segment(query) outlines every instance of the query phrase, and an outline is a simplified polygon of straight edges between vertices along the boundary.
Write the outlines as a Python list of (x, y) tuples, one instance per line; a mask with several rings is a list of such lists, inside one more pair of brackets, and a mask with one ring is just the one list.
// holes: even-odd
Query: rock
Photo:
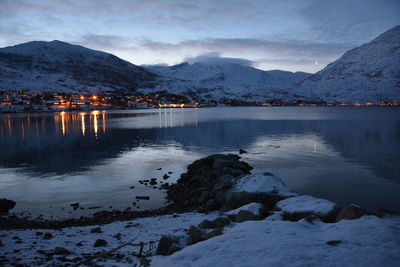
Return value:
[(158, 168), (155, 170), (162, 170), (162, 168)]
[(167, 254), (167, 255), (171, 255), (177, 251), (181, 250), (183, 247), (176, 243), (172, 243), (169, 248)]
[(169, 183), (165, 183), (161, 185), (161, 188), (164, 189), (169, 189)]
[(339, 244), (343, 242), (344, 241), (338, 240), (330, 240), (332, 241), (327, 241), (326, 244), (333, 246)]
[(236, 177), (238, 177), (245, 174), (241, 169), (228, 167), (224, 167), (222, 170), (223, 173), (226, 174)]
[(128, 188), (133, 189), (135, 188), (135, 186), (131, 186)]
[(6, 213), (10, 210), (14, 208), (16, 206), (16, 202), (12, 200), (6, 199), (0, 199), (0, 213)]
[(94, 244), (93, 246), (96, 247), (102, 247), (107, 245), (107, 241), (102, 239), (97, 239)]
[(217, 228), (207, 233), (205, 237), (207, 239), (209, 239), (223, 234), (223, 228)]
[(83, 242), (81, 241), (78, 242), (74, 245), (79, 246), (83, 246)]
[(334, 222), (336, 218), (338, 211), (338, 206), (334, 203), (328, 200), (316, 198), (308, 195), (301, 196), (293, 197), (283, 200), (279, 201), (276, 205), (276, 209), (281, 210), (283, 213), (284, 220), (297, 221), (306, 217), (310, 215), (314, 215), (318, 217), (325, 222)]
[(214, 196), (208, 191), (202, 191), (200, 196), (197, 201), (201, 204), (201, 203), (205, 203), (206, 202)]
[[(239, 161), (240, 157), (237, 155), (230, 154), (226, 155), (218, 154), (203, 158), (198, 160), (189, 165), (186, 173), (182, 174), (177, 183), (170, 186), (167, 191), (167, 195), (168, 199), (178, 206), (198, 208), (199, 204), (206, 210), (217, 209), (222, 205), (221, 200), (225, 202), (225, 191), (231, 188), (237, 178), (249, 173), (252, 168), (247, 163)], [(224, 198), (214, 199), (214, 202), (209, 202), (215, 195), (224, 196)]]
[(56, 247), (54, 250), (54, 254), (57, 255), (68, 255), (72, 253), (68, 250), (62, 247)]
[(212, 199), (211, 199), (207, 201), (206, 205), (205, 209), (206, 207), (206, 210), (213, 210), (216, 206), (216, 201)]
[(241, 154), (248, 153), (248, 152), (242, 149), (239, 149), (239, 154)]
[(225, 175), (220, 178), (218, 183), (215, 184), (213, 188), (216, 191), (218, 191), (223, 189), (232, 187), (233, 184), (235, 180), (235, 177), (231, 174), (227, 174), (229, 175)]
[(231, 222), (231, 221), (228, 217), (224, 216), (220, 216), (216, 218), (211, 222), (217, 227), (214, 228), (222, 228), (230, 224)]
[(347, 219), (349, 220), (353, 219), (357, 219), (366, 214), (367, 214), (367, 211), (359, 207), (360, 206), (349, 204), (351, 205), (345, 205), (340, 208), (335, 221), (338, 222), (343, 219)]
[(45, 240), (49, 240), (53, 238), (53, 235), (50, 233), (48, 232), (44, 234), (43, 239)]
[(217, 225), (213, 222), (209, 220), (206, 219), (204, 220), (199, 224), (198, 225), (199, 228), (204, 229), (212, 229), (217, 228)]
[(94, 227), (96, 228), (92, 228), (90, 231), (90, 233), (102, 233), (101, 227)]
[(242, 222), (250, 220), (259, 220), (264, 218), (267, 213), (267, 209), (262, 204), (254, 202), (248, 204), (233, 210), (223, 213), (231, 219), (236, 221), (234, 222)]
[(282, 181), (282, 180), (274, 176), (262, 174), (252, 174), (241, 177), (234, 182), (232, 189), (227, 192), (224, 205), (229, 210), (234, 209), (253, 202), (257, 202), (263, 204), (268, 210), (272, 210), (276, 202), (277, 202), (288, 197), (297, 196), (297, 194), (290, 191)]
[(137, 196), (134, 198), (138, 199), (143, 200), (148, 200), (151, 198), (148, 196)]
[(150, 180), (150, 185), (156, 185), (157, 183), (157, 181), (153, 180), (151, 182)]
[(75, 209), (79, 208), (80, 205), (79, 202), (75, 202), (77, 203), (72, 203), (69, 205)]
[(189, 229), (188, 234), (189, 235), (188, 244), (191, 245), (207, 239), (207, 232), (195, 226), (191, 226)]
[(166, 235), (162, 236), (158, 244), (156, 251), (156, 255), (164, 255), (162, 256), (172, 255), (169, 253), (173, 253), (187, 245), (187, 235)]
[(163, 177), (164, 180), (168, 179), (170, 176), (168, 174), (164, 174)]
[(240, 223), (246, 221), (252, 220), (256, 220), (256, 218), (253, 213), (247, 210), (240, 210), (236, 216), (235, 218), (235, 222)]

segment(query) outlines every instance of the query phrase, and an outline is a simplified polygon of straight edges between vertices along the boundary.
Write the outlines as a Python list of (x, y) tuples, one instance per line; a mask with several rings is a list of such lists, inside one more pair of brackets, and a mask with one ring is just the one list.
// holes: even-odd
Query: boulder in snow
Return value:
[(310, 215), (315, 215), (325, 221), (334, 221), (336, 217), (338, 209), (338, 205), (328, 200), (316, 198), (308, 195), (304, 195), (302, 196), (293, 197), (283, 200), (282, 200), (275, 204), (277, 209), (282, 211), (286, 220), (297, 221)]
[(356, 205), (350, 204), (351, 205), (346, 205), (341, 207), (336, 217), (336, 222), (337, 222), (343, 219), (357, 219), (366, 214), (367, 214), (367, 211), (363, 209)]
[(274, 204), (278, 201), (288, 197), (297, 196), (297, 194), (289, 190), (283, 182), (282, 180), (275, 176), (267, 174), (249, 174), (237, 180), (230, 191), (226, 194), (226, 207), (229, 209), (234, 209), (249, 203), (254, 202), (262, 203), (267, 209), (272, 209)]
[(230, 218), (236, 222), (242, 222), (250, 220), (258, 220), (262, 219), (265, 215), (267, 210), (266, 209), (262, 204), (253, 202), (253, 203), (248, 204), (233, 210), (223, 213), (226, 215)]

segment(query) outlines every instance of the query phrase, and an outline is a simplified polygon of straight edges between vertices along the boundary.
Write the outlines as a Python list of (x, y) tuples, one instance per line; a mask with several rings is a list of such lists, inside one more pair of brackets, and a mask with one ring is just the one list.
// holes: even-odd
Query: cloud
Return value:
[(253, 62), (250, 60), (239, 58), (234, 58), (222, 57), (221, 58), (220, 53), (216, 52), (210, 52), (212, 53), (202, 54), (195, 57), (188, 57), (183, 60), (187, 62), (190, 64), (199, 63), (220, 64), (237, 64), (245, 66), (252, 66)]
[(216, 51), (220, 53), (250, 53), (248, 52), (257, 53), (263, 55), (277, 56), (278, 54), (282, 57), (295, 56), (296, 58), (313, 57), (324, 57), (337, 56), (352, 47), (346, 44), (334, 43), (318, 43), (306, 42), (295, 40), (271, 40), (248, 38), (206, 38), (208, 39), (190, 40), (184, 41), (177, 43), (173, 43), (157, 42), (149, 40), (144, 41), (139, 45), (144, 48), (156, 51), (161, 51), (165, 52), (181, 50), (195, 50), (207, 53)]

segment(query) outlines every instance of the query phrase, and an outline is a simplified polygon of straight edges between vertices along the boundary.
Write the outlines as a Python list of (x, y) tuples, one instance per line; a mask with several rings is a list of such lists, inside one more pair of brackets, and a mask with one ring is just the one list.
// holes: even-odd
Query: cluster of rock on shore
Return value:
[(212, 220), (205, 220), (196, 226), (192, 226), (185, 232), (179, 234), (163, 236), (158, 244), (156, 255), (170, 255), (186, 246), (223, 234), (224, 228), (232, 223), (239, 223), (250, 220), (261, 220), (268, 216), (279, 216), (282, 220), (297, 221), (304, 218), (311, 223), (314, 219), (319, 219), (327, 223), (333, 223), (345, 219), (357, 219), (364, 215), (375, 215), (380, 217), (391, 211), (381, 210), (374, 212), (370, 212), (355, 205), (340, 206), (330, 201), (305, 195), (301, 196), (289, 190), (280, 179), (269, 173), (259, 174), (250, 174), (251, 166), (241, 160), (238, 155), (231, 154), (225, 155), (217, 154), (196, 161), (189, 165), (187, 173), (182, 174), (177, 183), (170, 186), (167, 192), (168, 198), (177, 207), (190, 207), (202, 212), (214, 210), (219, 210), (221, 215)]

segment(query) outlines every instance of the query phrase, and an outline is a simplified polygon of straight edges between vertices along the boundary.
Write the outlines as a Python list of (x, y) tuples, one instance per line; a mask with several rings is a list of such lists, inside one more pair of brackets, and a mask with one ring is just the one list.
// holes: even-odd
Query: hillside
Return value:
[(46, 42), (40, 41), (35, 41), (18, 45), (0, 49), (0, 90), (58, 91), (87, 93), (103, 91), (114, 91), (118, 90), (133, 91), (140, 87), (151, 85), (151, 82), (155, 79), (156, 75), (147, 71), (143, 68), (130, 63), (110, 54), (59, 41)]
[(370, 42), (346, 52), (342, 57), (330, 64), (322, 70), (311, 76), (299, 84), (295, 91), (300, 95), (304, 95), (310, 99), (321, 99), (327, 102), (362, 103), (370, 102), (379, 103), (382, 101), (393, 102), (400, 102), (400, 26), (396, 26), (382, 34)]

